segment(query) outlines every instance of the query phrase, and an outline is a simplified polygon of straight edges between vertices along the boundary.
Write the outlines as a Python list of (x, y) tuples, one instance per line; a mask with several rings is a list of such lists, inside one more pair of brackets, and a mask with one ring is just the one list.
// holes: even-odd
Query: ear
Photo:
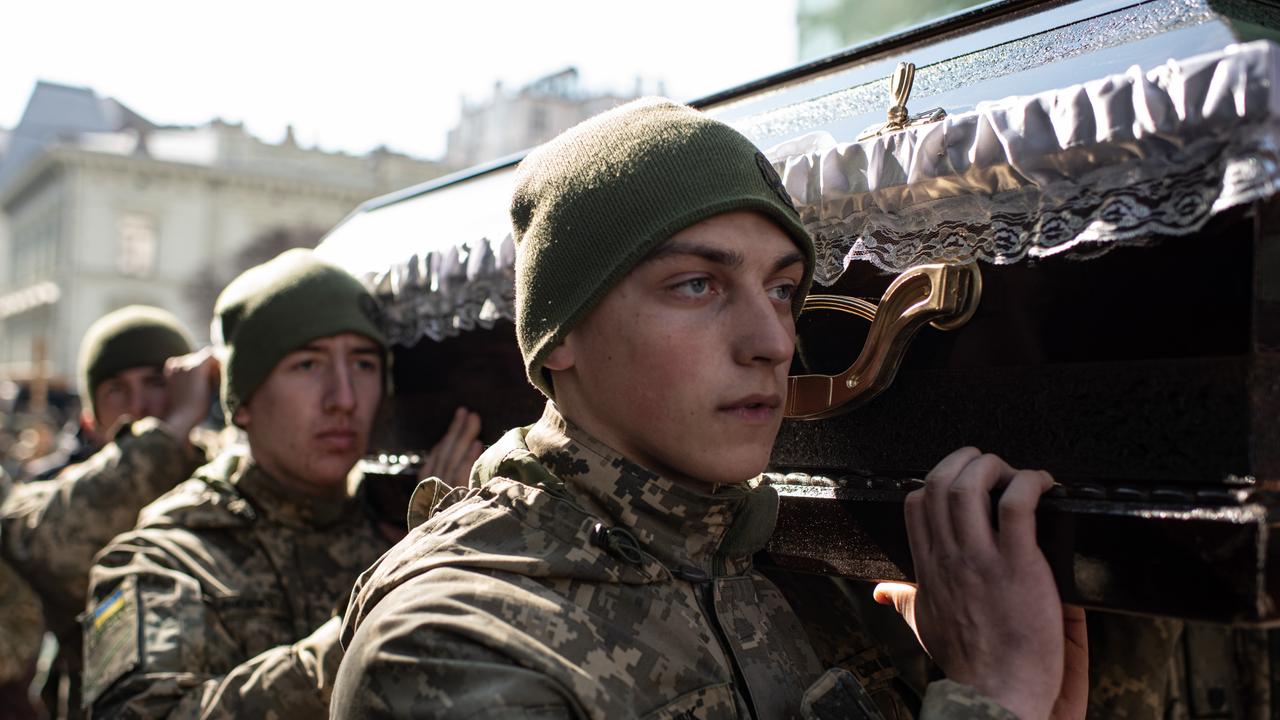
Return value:
[(564, 371), (573, 367), (575, 363), (575, 359), (571, 341), (572, 333), (559, 344), (555, 347), (543, 362), (544, 368), (554, 371)]
[(232, 423), (237, 426), (243, 429), (247, 429), (250, 422), (250, 412), (247, 405), (242, 404), (234, 411), (232, 418)]

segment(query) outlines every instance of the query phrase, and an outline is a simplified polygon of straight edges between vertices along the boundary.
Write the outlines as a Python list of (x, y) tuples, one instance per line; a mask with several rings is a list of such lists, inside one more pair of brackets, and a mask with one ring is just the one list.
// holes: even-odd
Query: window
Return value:
[(140, 214), (124, 214), (117, 223), (120, 242), (117, 260), (117, 268), (122, 274), (137, 277), (146, 277), (153, 273), (156, 256), (156, 234), (153, 220), (148, 216)]

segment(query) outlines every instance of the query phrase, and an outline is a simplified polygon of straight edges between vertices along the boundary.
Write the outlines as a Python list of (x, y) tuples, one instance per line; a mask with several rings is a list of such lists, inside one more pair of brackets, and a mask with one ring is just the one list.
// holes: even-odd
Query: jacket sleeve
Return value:
[[(1170, 691), (1183, 686), (1173, 675), (1172, 669), (1184, 656), (1179, 645), (1189, 626), (1181, 621), (1164, 618), (1124, 615), (1089, 610), (1087, 617), (1089, 657), (1089, 679), (1088, 718), (1104, 718), (1157, 719), (1172, 714), (1169, 705), (1177, 700)], [(1201, 652), (1189, 657), (1201, 657), (1223, 669), (1230, 668), (1233, 658), (1219, 650), (1215, 652)]]
[(225, 629), (217, 604), (207, 600), (197, 579), (182, 571), (177, 551), (168, 552), (163, 538), (145, 538), (145, 530), (119, 537), (104, 553), (90, 575), (90, 606), (81, 619), (85, 645), (84, 696), (93, 717), (176, 718), (306, 718), (325, 717), (332, 680), (341, 656), (336, 617), (297, 643), (273, 647), (244, 662), (242, 647)]
[[(844, 668), (833, 668), (822, 675), (805, 693), (802, 701), (801, 716), (807, 720), (837, 720), (841, 718), (881, 718), (883, 714), (855, 676)], [(1019, 720), (1014, 714), (969, 686), (947, 680), (932, 682), (926, 691), (919, 720)]]
[(51, 630), (60, 633), (73, 628), (75, 616), (84, 608), (86, 582), (95, 554), (115, 536), (134, 527), (141, 508), (188, 477), (202, 458), (157, 419), (149, 418), (121, 427), (112, 441), (85, 462), (66, 468), (54, 479), (16, 485), (0, 507), (0, 528), (5, 559), (32, 584), (45, 603), (46, 620)]
[(400, 612), (385, 602), (379, 605), (351, 636), (334, 688), (330, 717), (348, 719), (399, 718), (536, 718), (540, 720), (592, 718), (563, 687), (547, 675), (517, 665), (501, 654), (446, 631), (427, 628), (413, 621), (412, 612)]
[(921, 720), (957, 720), (961, 719), (984, 720), (1018, 720), (1017, 716), (971, 686), (947, 680), (940, 680), (932, 683), (927, 687), (921, 713)]

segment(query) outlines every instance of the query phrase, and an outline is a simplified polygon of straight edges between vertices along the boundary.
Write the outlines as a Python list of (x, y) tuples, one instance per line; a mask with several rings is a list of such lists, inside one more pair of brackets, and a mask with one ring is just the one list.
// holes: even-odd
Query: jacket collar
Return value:
[(777, 494), (770, 488), (743, 484), (702, 492), (682, 486), (629, 460), (564, 417), (553, 402), (548, 402), (542, 418), (523, 435), (527, 453), (553, 475), (562, 486), (543, 488), (565, 497), (614, 528), (623, 528), (638, 541), (639, 546), (678, 575), (684, 574), (689, 579), (740, 574), (750, 568), (750, 556), (764, 547), (777, 519)]
[(247, 455), (238, 455), (234, 461), (227, 464), (225, 479), (234, 486), (238, 494), (247, 499), (257, 514), (271, 522), (301, 529), (323, 528), (334, 524), (353, 511), (357, 501), (347, 494), (335, 499), (323, 499), (301, 495), (289, 489), (268, 473)]

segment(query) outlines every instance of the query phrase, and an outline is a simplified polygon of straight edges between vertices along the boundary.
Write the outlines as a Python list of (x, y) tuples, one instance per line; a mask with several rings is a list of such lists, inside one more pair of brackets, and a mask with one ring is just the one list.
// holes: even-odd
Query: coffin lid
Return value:
[[(1280, 46), (1267, 40), (1223, 46), (1171, 60), (1124, 64), (1141, 45), (1144, 53), (1193, 51), (1240, 36), (1221, 31), (1222, 18), (1208, 3), (1154, 0), (1146, 3), (1072, 3), (1024, 18), (977, 23), (960, 39), (946, 37), (917, 48), (868, 48), (869, 58), (840, 56), (697, 103), (756, 142), (778, 169), (818, 247), (817, 283), (831, 285), (851, 263), (868, 262), (889, 273), (927, 262), (981, 261), (1000, 265), (1045, 258), (1088, 259), (1116, 247), (1195, 233), (1217, 212), (1274, 195), (1280, 179)], [(514, 315), (514, 250), (507, 211), (517, 157), (368, 202), (327, 235), (318, 252), (355, 273), (385, 305), (389, 338), (408, 346), (425, 337), (437, 341)], [(899, 59), (922, 60), (909, 108), (914, 112), (940, 105), (950, 114), (937, 122), (858, 142), (858, 131), (883, 119), (888, 102), (888, 73)], [(1010, 89), (1035, 91), (975, 102), (973, 97)], [(1085, 83), (1039, 86), (1072, 77), (1095, 77)], [(1007, 40), (1011, 23), (1025, 35)], [(1085, 67), (1112, 71), (1083, 76)]]

